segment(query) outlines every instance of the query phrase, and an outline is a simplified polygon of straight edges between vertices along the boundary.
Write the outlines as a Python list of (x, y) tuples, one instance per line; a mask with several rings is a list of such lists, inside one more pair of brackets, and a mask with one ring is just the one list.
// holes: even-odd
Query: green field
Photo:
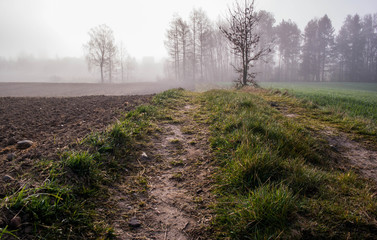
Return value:
[(311, 101), (320, 106), (340, 114), (346, 114), (352, 117), (367, 119), (375, 123), (377, 122), (377, 84), (371, 83), (262, 83), (261, 86), (265, 88), (271, 88), (284, 90), (288, 91), (297, 97)]

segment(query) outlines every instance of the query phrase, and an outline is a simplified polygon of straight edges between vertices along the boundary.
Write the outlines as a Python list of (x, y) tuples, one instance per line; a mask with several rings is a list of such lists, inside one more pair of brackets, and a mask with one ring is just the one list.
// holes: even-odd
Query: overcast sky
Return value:
[[(83, 55), (82, 45), (88, 41), (88, 30), (100, 24), (105, 24), (112, 28), (117, 41), (123, 41), (129, 53), (138, 58), (145, 56), (153, 56), (157, 59), (167, 55), (163, 44), (167, 27), (175, 12), (187, 20), (192, 7), (200, 7), (205, 10), (210, 18), (215, 20), (220, 16), (224, 16), (227, 8), (234, 1), (230, 0), (100, 0), (0, 0), (0, 56), (15, 58), (24, 54), (31, 54), (36, 57), (79, 57)], [(272, 12), (278, 22), (286, 18), (295, 21), (302, 30), (310, 19), (328, 14), (337, 31), (347, 15), (357, 13), (361, 15), (377, 12), (377, 0), (256, 0), (257, 9), (263, 9)]]

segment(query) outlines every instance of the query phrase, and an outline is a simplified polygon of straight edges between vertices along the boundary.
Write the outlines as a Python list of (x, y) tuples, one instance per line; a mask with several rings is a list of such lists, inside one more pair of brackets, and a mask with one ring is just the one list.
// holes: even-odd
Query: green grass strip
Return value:
[(251, 93), (215, 90), (201, 95), (203, 107), (207, 110), (212, 133), (211, 144), (216, 156), (220, 169), (216, 175), (218, 183), (216, 193), (218, 197), (214, 225), (219, 238), (230, 237), (234, 239), (324, 239), (368, 238), (376, 236), (376, 217), (377, 201), (367, 182), (361, 179), (351, 172), (346, 173), (330, 168), (333, 164), (327, 153), (328, 149), (303, 126), (284, 116), (272, 107), (261, 97)]

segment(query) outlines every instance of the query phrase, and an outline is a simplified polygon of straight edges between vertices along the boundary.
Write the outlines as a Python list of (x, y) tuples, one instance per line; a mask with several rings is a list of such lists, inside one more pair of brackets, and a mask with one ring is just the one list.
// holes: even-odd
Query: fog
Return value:
[[(217, 47), (208, 48), (208, 52), (201, 53), (209, 58), (197, 65), (203, 70), (195, 76), (191, 74), (179, 75), (172, 70), (172, 59), (166, 44), (168, 30), (175, 16), (179, 16), (189, 25), (193, 10), (202, 9), (208, 19), (215, 37), (218, 24), (226, 15), (228, 7), (232, 5), (233, 0), (198, 0), (182, 1), (166, 0), (156, 1), (152, 0), (144, 1), (88, 0), (84, 1), (32, 0), (0, 0), (0, 82), (101, 82), (100, 70), (93, 66), (89, 68), (83, 47), (89, 40), (88, 31), (104, 23), (112, 30), (115, 44), (123, 43), (127, 58), (124, 62), (128, 69), (122, 71), (120, 65), (110, 69), (111, 74), (102, 81), (114, 83), (183, 80), (191, 79), (195, 81), (229, 81), (235, 76), (229, 64), (233, 63), (227, 49), (219, 48), (223, 41), (218, 39), (212, 41)], [(295, 23), (303, 36), (309, 20), (321, 18), (327, 14), (331, 22), (336, 37), (344, 24), (348, 15), (358, 14), (362, 18), (377, 9), (377, 0), (306, 0), (255, 0), (256, 8), (270, 13), (275, 22), (273, 27), (278, 26), (283, 20)], [(260, 80), (268, 81), (301, 80), (305, 77), (324, 80), (313, 73), (299, 76), (299, 69), (303, 59), (298, 56), (296, 66), (284, 66), (279, 60), (282, 56), (277, 45), (268, 65), (257, 66)], [(279, 69), (272, 72), (276, 75), (266, 74), (267, 67), (275, 68), (279, 64)], [(369, 81), (375, 80), (369, 76), (362, 76)], [(326, 81), (335, 75), (326, 74)], [(304, 46), (304, 42), (299, 42), (300, 47)], [(342, 80), (342, 76), (336, 76), (338, 80)], [(375, 73), (371, 69), (370, 76)], [(352, 70), (348, 69), (343, 75)]]
[[(58, 58), (37, 58), (31, 55), (21, 55), (15, 59), (11, 58), (0, 58), (0, 82), (50, 82), (61, 83), (66, 82), (89, 83), (100, 82), (100, 76), (97, 68), (89, 69), (85, 58), (70, 57)], [(152, 56), (139, 59), (131, 58), (129, 62), (130, 66), (122, 81), (119, 69), (115, 69), (113, 72), (113, 76), (112, 83), (145, 82), (152, 82), (162, 80), (163, 76), (163, 64), (166, 60), (162, 59), (156, 61)]]

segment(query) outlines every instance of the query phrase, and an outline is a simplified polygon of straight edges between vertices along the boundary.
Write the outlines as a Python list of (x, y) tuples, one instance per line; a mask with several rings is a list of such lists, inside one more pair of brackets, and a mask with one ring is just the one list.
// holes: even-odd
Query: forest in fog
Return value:
[[(260, 61), (256, 61), (251, 70), (255, 72), (257, 81), (281, 81), (288, 82), (303, 81), (320, 82), (324, 81), (361, 82), (377, 82), (377, 14), (361, 16), (357, 15), (348, 15), (338, 33), (334, 29), (330, 18), (326, 15), (320, 18), (316, 18), (308, 22), (304, 30), (300, 30), (297, 24), (289, 19), (277, 23), (272, 13), (260, 11), (256, 13), (260, 20), (255, 30), (260, 36), (258, 48), (270, 47), (271, 52)], [(234, 55), (228, 41), (221, 32), (220, 27), (225, 24), (224, 20), (220, 19), (215, 22), (210, 20), (202, 9), (194, 9), (187, 20), (174, 15), (168, 30), (165, 44), (170, 57), (168, 75), (170, 79), (191, 80), (197, 82), (226, 81), (235, 77), (232, 65), (240, 64)]]
[[(94, 27), (89, 31), (89, 35), (95, 31), (106, 30), (111, 43), (109, 47), (111, 51), (107, 57), (102, 57), (103, 62), (99, 63), (89, 57), (90, 41), (83, 44), (83, 58), (37, 58), (31, 55), (22, 54), (15, 58), (0, 58), (0, 81), (100, 82), (115, 83), (145, 81), (178, 81), (194, 83), (219, 82), (229, 82), (238, 77), (233, 67), (240, 64), (228, 40), (221, 31), (221, 27), (227, 24), (226, 19), (220, 17), (216, 20), (209, 18), (204, 9), (194, 8), (186, 19), (176, 14), (172, 17), (169, 25), (160, 31), (165, 31), (165, 39), (164, 44), (168, 57), (157, 61), (152, 57), (146, 57), (137, 60), (126, 52), (127, 46), (114, 38), (111, 28), (105, 25)], [(347, 15), (339, 31), (335, 31), (330, 18), (326, 15), (310, 20), (304, 29), (300, 29), (294, 21), (288, 20), (276, 21), (272, 13), (262, 10), (255, 12), (259, 20), (254, 30), (259, 36), (259, 43), (256, 47), (260, 49), (266, 48), (270, 49), (270, 53), (253, 62), (250, 71), (256, 74), (256, 81), (293, 82), (301, 81), (320, 82), (326, 81), (353, 82), (377, 82), (377, 13), (363, 16), (355, 15)]]

